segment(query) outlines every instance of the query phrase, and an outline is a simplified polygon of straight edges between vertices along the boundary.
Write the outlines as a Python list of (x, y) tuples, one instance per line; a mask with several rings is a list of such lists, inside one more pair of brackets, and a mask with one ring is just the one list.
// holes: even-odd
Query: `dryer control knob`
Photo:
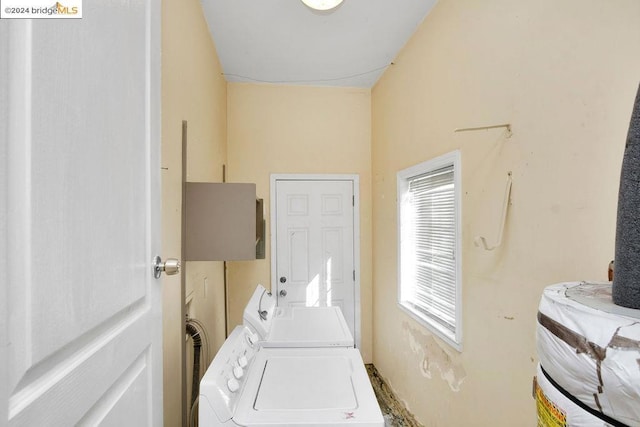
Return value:
[(259, 340), (259, 336), (257, 334), (250, 332), (249, 333), (246, 338), (248, 343), (252, 349)]
[(238, 379), (242, 378), (244, 374), (244, 371), (242, 367), (238, 366), (237, 366), (233, 368), (233, 375)]
[(237, 361), (238, 361), (238, 365), (242, 368), (244, 368), (248, 365), (248, 361), (246, 357), (246, 356), (242, 355), (244, 356), (240, 356)]
[(227, 386), (230, 392), (234, 393), (239, 390), (240, 386), (239, 382), (234, 378), (230, 378), (227, 382)]

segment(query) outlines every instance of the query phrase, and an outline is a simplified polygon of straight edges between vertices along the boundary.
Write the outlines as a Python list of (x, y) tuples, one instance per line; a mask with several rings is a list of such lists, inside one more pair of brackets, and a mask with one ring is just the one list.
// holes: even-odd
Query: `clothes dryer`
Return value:
[(262, 346), (267, 347), (354, 347), (354, 340), (342, 312), (339, 307), (276, 307), (276, 300), (262, 285), (258, 285), (244, 310), (243, 323), (259, 336)]

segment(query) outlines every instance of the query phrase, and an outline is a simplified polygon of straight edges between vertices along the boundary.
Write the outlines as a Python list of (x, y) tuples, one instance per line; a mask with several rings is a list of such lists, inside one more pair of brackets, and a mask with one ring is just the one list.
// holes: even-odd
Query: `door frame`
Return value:
[[(7, 252), (8, 248), (5, 240), (0, 246), (0, 406), (0, 425), (4, 426), (8, 417), (8, 377), (7, 348), (8, 344), (7, 333), (8, 314), (6, 302), (8, 298), (8, 278), (7, 269), (8, 263)], [(0, 235), (7, 236), (8, 226), (8, 208), (6, 204), (8, 191), (8, 143), (0, 143)], [(9, 91), (8, 72), (9, 65), (8, 61), (9, 45), (8, 37), (9, 31), (9, 23), (0, 26), (0, 50), (3, 54), (0, 57), (0, 99), (7, 100)], [(8, 135), (9, 111), (7, 103), (3, 101), (0, 105), (0, 140), (4, 140)]]
[(361, 348), (361, 306), (360, 279), (361, 275), (360, 268), (360, 208), (359, 175), (355, 174), (270, 174), (270, 244), (271, 290), (277, 289), (277, 278), (276, 263), (277, 259), (276, 234), (276, 186), (278, 181), (351, 181), (353, 188), (354, 201), (353, 208), (353, 251), (355, 275), (354, 288), (354, 311), (355, 315), (354, 336), (355, 343), (357, 348)]

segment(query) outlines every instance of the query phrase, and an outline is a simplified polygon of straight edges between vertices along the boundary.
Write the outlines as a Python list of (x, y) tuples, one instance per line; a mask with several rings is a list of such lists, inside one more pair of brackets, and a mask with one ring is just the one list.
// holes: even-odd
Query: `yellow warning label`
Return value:
[(538, 418), (538, 427), (566, 427), (566, 413), (549, 400), (536, 382), (535, 387), (536, 402)]

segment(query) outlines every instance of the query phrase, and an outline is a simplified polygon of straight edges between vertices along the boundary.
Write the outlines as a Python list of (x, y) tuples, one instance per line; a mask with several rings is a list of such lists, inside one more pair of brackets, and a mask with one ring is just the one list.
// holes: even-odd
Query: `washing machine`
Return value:
[(283, 426), (384, 427), (384, 421), (358, 349), (348, 347), (300, 348), (272, 348), (260, 346), (258, 335), (246, 326), (237, 326), (226, 340), (202, 378), (200, 386), (199, 423), (200, 427), (231, 426)]
[(247, 305), (243, 314), (243, 324), (258, 336), (263, 347), (354, 347), (354, 340), (340, 307), (276, 307), (276, 300), (262, 285), (258, 285)]

